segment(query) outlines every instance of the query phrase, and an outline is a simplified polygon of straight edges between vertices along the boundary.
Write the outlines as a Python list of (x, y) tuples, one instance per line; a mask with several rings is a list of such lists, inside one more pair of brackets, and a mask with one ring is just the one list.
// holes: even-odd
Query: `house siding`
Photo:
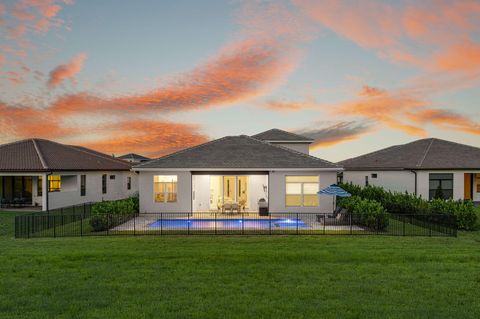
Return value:
[[(415, 175), (410, 171), (381, 171), (370, 170), (366, 171), (343, 171), (343, 180), (345, 183), (349, 182), (364, 187), (365, 185), (365, 176), (368, 176), (369, 185), (381, 187), (387, 190), (398, 192), (402, 192), (415, 193)], [(377, 178), (372, 178), (372, 174), (377, 174)]]

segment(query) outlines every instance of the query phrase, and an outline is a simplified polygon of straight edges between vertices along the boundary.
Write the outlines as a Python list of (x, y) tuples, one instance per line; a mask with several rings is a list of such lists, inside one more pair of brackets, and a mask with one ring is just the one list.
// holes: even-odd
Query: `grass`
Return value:
[(347, 236), (235, 236), (107, 237), (13, 239), (13, 213), (0, 213), (0, 318), (217, 318), (334, 318), (408, 318), (417, 317), (440, 318), (478, 318), (480, 314), (478, 292), (480, 288), (480, 232), (460, 232), (458, 238), (431, 237)]

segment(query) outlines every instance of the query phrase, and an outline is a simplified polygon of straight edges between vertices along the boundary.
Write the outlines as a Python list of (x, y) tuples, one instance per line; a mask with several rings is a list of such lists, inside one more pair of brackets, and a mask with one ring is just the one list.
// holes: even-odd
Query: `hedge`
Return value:
[(92, 206), (92, 211), (90, 220), (90, 224), (94, 231), (104, 231), (119, 225), (136, 216), (139, 211), (139, 200), (137, 196), (125, 199), (113, 201), (108, 201), (96, 203)]
[(456, 220), (457, 229), (471, 230), (476, 228), (477, 216), (476, 209), (472, 202), (468, 201), (460, 201), (437, 199), (429, 201), (412, 194), (387, 191), (380, 187), (374, 186), (367, 186), (363, 188), (351, 183), (345, 183), (340, 186), (353, 195), (366, 199), (374, 200), (380, 203), (390, 214), (405, 215), (419, 215), (442, 214), (454, 216)]
[(374, 230), (385, 230), (389, 223), (389, 216), (387, 212), (383, 206), (378, 202), (374, 200), (364, 199), (357, 196), (351, 196), (353, 197), (340, 198), (338, 204), (343, 207), (347, 209), (352, 215), (356, 223), (367, 227)]

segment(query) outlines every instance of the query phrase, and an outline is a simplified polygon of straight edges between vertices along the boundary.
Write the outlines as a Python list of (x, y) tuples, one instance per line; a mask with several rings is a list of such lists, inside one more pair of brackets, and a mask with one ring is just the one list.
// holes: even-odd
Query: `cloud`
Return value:
[(147, 156), (157, 157), (172, 153), (181, 149), (197, 145), (208, 141), (207, 137), (198, 131), (198, 126), (189, 124), (138, 120), (128, 121), (107, 125), (102, 131), (107, 136), (93, 142), (82, 143), (84, 146), (108, 153), (122, 154), (131, 152), (135, 152), (143, 154)]
[(50, 88), (56, 87), (61, 84), (64, 80), (68, 79), (72, 79), (81, 71), (84, 62), (87, 57), (86, 53), (80, 53), (69, 61), (68, 63), (60, 65), (53, 69), (49, 74), (49, 78), (47, 83)]
[(373, 127), (370, 123), (366, 122), (348, 121), (343, 121), (329, 126), (317, 128), (312, 127), (304, 130), (296, 131), (296, 133), (314, 139), (314, 142), (311, 147), (314, 150), (319, 148), (332, 146), (340, 143), (357, 139), (366, 134), (372, 131)]
[(315, 108), (317, 107), (316, 103), (312, 102), (300, 102), (286, 101), (270, 100), (263, 103), (261, 103), (261, 106), (268, 109), (276, 111), (296, 111)]
[(480, 135), (480, 123), (474, 121), (468, 117), (448, 110), (436, 109), (426, 109), (416, 112), (412, 112), (407, 115), (411, 121), (425, 125), (428, 124), (433, 124), (439, 127), (457, 131), (460, 131), (471, 134)]

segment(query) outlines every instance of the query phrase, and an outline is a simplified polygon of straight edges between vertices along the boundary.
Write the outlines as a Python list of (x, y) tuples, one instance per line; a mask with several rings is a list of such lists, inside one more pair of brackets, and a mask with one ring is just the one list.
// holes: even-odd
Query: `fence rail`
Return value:
[(272, 213), (267, 216), (260, 216), (256, 213), (242, 213), (231, 215), (207, 212), (203, 213), (167, 213), (125, 214), (109, 214), (98, 216), (91, 214), (91, 204), (78, 205), (75, 209), (63, 209), (59, 212), (16, 216), (15, 223), (15, 237), (20, 238), (88, 236), (136, 235), (378, 235), (401, 236), (457, 236), (455, 220), (449, 216), (443, 215), (390, 215), (387, 225), (379, 221), (370, 221), (368, 226), (361, 224), (360, 220), (350, 214), (339, 215), (335, 217), (327, 213)]

